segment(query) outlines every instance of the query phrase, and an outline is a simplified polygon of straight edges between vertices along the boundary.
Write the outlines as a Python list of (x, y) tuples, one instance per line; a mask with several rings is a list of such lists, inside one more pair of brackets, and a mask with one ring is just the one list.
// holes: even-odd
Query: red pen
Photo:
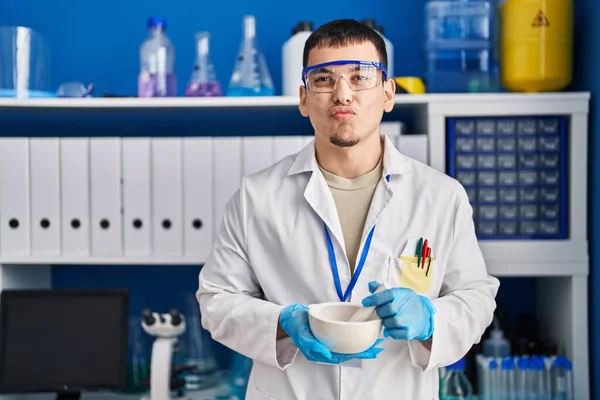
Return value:
[(425, 258), (427, 257), (428, 241), (429, 240), (425, 239), (423, 245), (422, 252), (421, 250), (422, 258), (422, 262), (421, 260), (422, 265), (422, 269), (424, 269)]

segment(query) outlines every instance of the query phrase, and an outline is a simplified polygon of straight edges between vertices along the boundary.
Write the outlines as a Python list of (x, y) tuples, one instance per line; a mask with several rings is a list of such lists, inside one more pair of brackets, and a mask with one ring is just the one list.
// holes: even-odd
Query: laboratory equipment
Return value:
[(466, 364), (464, 358), (451, 365), (446, 367), (447, 371), (442, 383), (442, 393), (441, 400), (473, 400), (473, 390), (472, 386), (464, 372)]
[(426, 84), (429, 92), (488, 92), (497, 90), (497, 69), (493, 51), (493, 9), (489, 1), (441, 1), (427, 1), (425, 12), (426, 41), (425, 45), (426, 63)]
[(566, 88), (572, 80), (573, 66), (573, 35), (574, 13), (572, 0), (530, 0), (526, 1), (518, 0), (502, 1), (499, 6), (500, 20), (500, 72), (502, 85), (508, 90), (526, 92), (557, 91)]
[(509, 341), (505, 338), (503, 332), (500, 328), (498, 319), (494, 316), (493, 327), (490, 333), (490, 337), (483, 342), (483, 352), (484, 356), (489, 357), (504, 358), (510, 354), (510, 345)]
[(377, 24), (375, 19), (365, 19), (360, 22), (376, 31), (383, 39), (385, 43), (387, 60), (387, 64), (388, 78), (393, 79), (394, 77), (394, 48), (393, 44), (384, 34), (384, 30), (383, 26)]
[(374, 345), (378, 338), (381, 330), (382, 320), (374, 313), (369, 320), (360, 322), (348, 323), (349, 318), (359, 309), (363, 307), (359, 304), (353, 303), (331, 302), (329, 303), (320, 303), (309, 306), (309, 325), (314, 336), (332, 352), (344, 354), (351, 354), (360, 353), (369, 349)]
[(150, 386), (150, 393), (149, 400), (168, 400), (172, 398), (171, 394), (172, 362), (173, 353), (178, 340), (178, 337), (184, 333), (186, 328), (186, 322), (184, 316), (174, 309), (167, 313), (160, 314), (147, 309), (143, 311), (142, 322), (142, 326), (145, 332), (156, 337), (152, 347)]
[(161, 17), (150, 17), (147, 22), (148, 26), (148, 35), (140, 47), (140, 70), (138, 80), (138, 97), (170, 97), (176, 95), (176, 76), (174, 71), (175, 57), (175, 48), (166, 33), (167, 23), (166, 19)]
[(311, 34), (313, 29), (313, 23), (310, 21), (301, 21), (293, 28), (291, 37), (284, 43), (282, 50), (282, 70), (283, 96), (299, 96), (299, 87), (303, 85), (302, 79), (303, 59), (304, 46), (306, 41)]
[(37, 97), (55, 97), (54, 91), (50, 89), (51, 81), (51, 71), (50, 48), (42, 35), (31, 28), (23, 26), (0, 26), (0, 97), (32, 98)]
[(131, 393), (140, 393), (147, 391), (147, 382), (149, 382), (149, 372), (150, 368), (149, 361), (143, 339), (141, 321), (140, 317), (135, 316), (129, 318), (129, 347), (127, 381), (127, 386), (124, 392)]
[(227, 96), (270, 96), (274, 95), (274, 87), (264, 55), (260, 49), (258, 43), (256, 31), (256, 18), (252, 15), (246, 15), (243, 19), (243, 32), (242, 39), (227, 92)]
[(498, 390), (497, 396), (501, 399), (511, 400), (515, 398), (515, 368), (513, 358), (508, 356), (501, 360), (500, 379), (500, 384)]
[(74, 98), (91, 97), (94, 89), (94, 84), (90, 84), (86, 85), (80, 82), (73, 82), (68, 82), (62, 83), (59, 87), (56, 92), (56, 97), (70, 97)]
[(206, 97), (221, 96), (222, 92), (220, 84), (217, 79), (213, 64), (210, 59), (210, 33), (206, 32), (199, 32), (195, 34), (196, 48), (196, 59), (193, 71), (189, 82), (186, 89), (185, 95), (189, 97)]
[(459, 180), (466, 190), (472, 205), (478, 239), (564, 239), (567, 234), (567, 172), (566, 168), (567, 130), (567, 118), (560, 115), (540, 116), (532, 115), (527, 117), (479, 118), (448, 118), (448, 159), (448, 173)]
[(128, 335), (128, 292), (124, 290), (56, 290), (47, 289), (15, 290), (4, 289), (0, 295), (0, 372), (0, 394), (46, 392), (56, 393), (57, 400), (75, 400), (80, 398), (82, 391), (93, 391), (104, 390), (121, 391), (126, 387)]
[(227, 380), (229, 385), (230, 395), (232, 400), (244, 399), (247, 389), (249, 378), (253, 363), (251, 359), (239, 353), (234, 352), (231, 370)]
[(180, 353), (185, 361), (186, 372), (182, 374), (182, 378), (185, 382), (185, 388), (187, 392), (201, 390), (208, 388), (217, 386), (221, 377), (216, 359), (212, 350), (212, 340), (209, 333), (202, 328), (198, 301), (194, 293), (186, 294), (186, 331), (180, 340), (182, 344)]

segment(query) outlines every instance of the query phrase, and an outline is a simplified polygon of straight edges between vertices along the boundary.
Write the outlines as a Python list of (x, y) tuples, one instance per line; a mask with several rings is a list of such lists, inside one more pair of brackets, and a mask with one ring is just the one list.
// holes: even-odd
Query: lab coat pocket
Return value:
[(421, 295), (427, 295), (431, 289), (432, 281), (432, 277), (435, 271), (436, 258), (428, 257), (423, 261), (421, 258), (421, 264), (418, 264), (419, 260), (417, 256), (401, 256), (399, 259), (394, 257), (392, 263), (390, 270), (390, 275), (387, 281), (396, 286), (412, 289), (412, 290)]

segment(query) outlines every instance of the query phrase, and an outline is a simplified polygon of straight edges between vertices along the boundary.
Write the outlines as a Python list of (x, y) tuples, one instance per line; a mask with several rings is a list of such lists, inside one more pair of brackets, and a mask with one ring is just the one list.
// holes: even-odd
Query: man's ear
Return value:
[(385, 99), (384, 108), (385, 112), (390, 112), (394, 108), (395, 100), (396, 84), (393, 79), (388, 79), (384, 84), (384, 93)]
[(299, 109), (302, 116), (307, 117), (308, 117), (308, 112), (306, 104), (306, 99), (307, 95), (305, 86), (302, 84), (299, 88)]

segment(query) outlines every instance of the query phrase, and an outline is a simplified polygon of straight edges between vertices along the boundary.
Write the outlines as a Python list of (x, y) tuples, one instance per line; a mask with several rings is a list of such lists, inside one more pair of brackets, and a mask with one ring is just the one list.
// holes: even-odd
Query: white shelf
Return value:
[(110, 257), (64, 257), (56, 256), (50, 257), (28, 256), (22, 257), (0, 257), (0, 264), (11, 265), (185, 265), (196, 266), (204, 263), (205, 261), (198, 258), (168, 257)]
[[(144, 108), (225, 108), (248, 107), (294, 107), (298, 105), (298, 98), (293, 96), (237, 97), (223, 97), (192, 98), (188, 97), (156, 98), (139, 98), (135, 97), (113, 98), (37, 98), (33, 99), (0, 98), (0, 108)], [(432, 103), (458, 103), (467, 102), (486, 103), (510, 102), (521, 100), (540, 102), (562, 102), (572, 100), (587, 100), (591, 97), (588, 92), (566, 92), (560, 93), (487, 93), (400, 95), (396, 95), (396, 105), (424, 105)]]

